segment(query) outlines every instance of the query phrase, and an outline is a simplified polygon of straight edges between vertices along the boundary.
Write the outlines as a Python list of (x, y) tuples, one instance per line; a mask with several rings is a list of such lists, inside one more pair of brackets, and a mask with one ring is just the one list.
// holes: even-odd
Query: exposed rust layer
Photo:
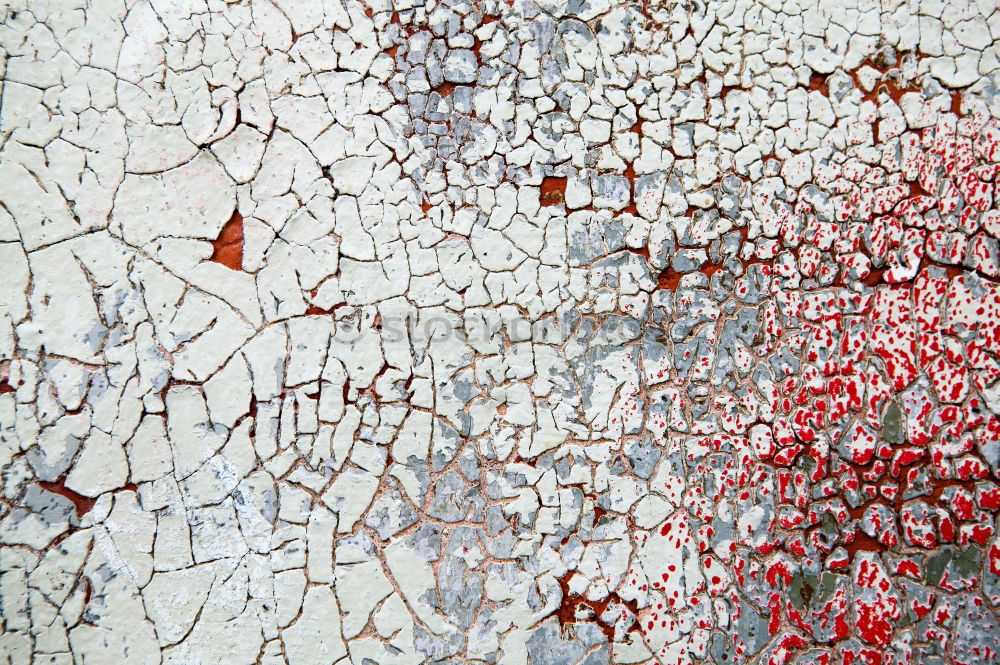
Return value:
[(565, 195), (568, 179), (564, 177), (549, 176), (542, 179), (540, 190), (540, 201), (542, 206), (553, 206), (565, 203)]
[(230, 219), (223, 227), (218, 237), (213, 243), (213, 253), (209, 260), (223, 265), (233, 270), (242, 270), (244, 237), (243, 232), (243, 218), (238, 211), (234, 211)]
[[(603, 617), (608, 607), (613, 603), (629, 610), (634, 618), (639, 613), (637, 601), (625, 601), (614, 591), (601, 600), (589, 600), (582, 596), (571, 591), (569, 585), (576, 572), (571, 570), (557, 580), (561, 590), (561, 602), (555, 613), (561, 627), (565, 630), (570, 624), (590, 622), (594, 622), (606, 637), (609, 643), (615, 643), (615, 622), (608, 622)], [(576, 617), (577, 612), (588, 609), (594, 614), (592, 618), (580, 619)], [(634, 622), (628, 628), (629, 632), (638, 631), (638, 624)]]
[(77, 517), (82, 517), (91, 511), (96, 503), (96, 499), (85, 496), (65, 486), (65, 476), (54, 482), (38, 481), (38, 484), (43, 490), (57, 494), (70, 500), (74, 505), (76, 511)]

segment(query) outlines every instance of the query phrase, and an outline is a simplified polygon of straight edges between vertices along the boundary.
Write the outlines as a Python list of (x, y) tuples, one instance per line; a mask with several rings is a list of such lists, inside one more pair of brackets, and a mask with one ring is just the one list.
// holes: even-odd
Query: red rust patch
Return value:
[(576, 571), (571, 570), (557, 580), (562, 593), (562, 598), (559, 606), (556, 611), (557, 617), (561, 626), (564, 627), (568, 624), (576, 622), (575, 613), (577, 604), (573, 602), (571, 593), (569, 587), (569, 582), (576, 573)]
[(827, 84), (826, 77), (814, 71), (810, 76), (809, 82), (806, 88), (811, 91), (818, 91), (825, 97), (829, 97), (829, 90)]
[(931, 196), (931, 194), (924, 189), (917, 178), (916, 180), (909, 181), (908, 185), (910, 190), (909, 195), (911, 198), (919, 196)]
[(868, 276), (861, 281), (871, 288), (886, 283), (884, 275), (888, 268), (872, 268)]
[(223, 227), (218, 237), (213, 243), (213, 253), (209, 260), (223, 265), (233, 270), (242, 270), (243, 250), (243, 217), (235, 210), (233, 215)]
[(9, 381), (10, 377), (10, 361), (5, 361), (0, 364), (0, 394), (16, 392), (16, 386), (11, 385)]
[[(615, 635), (615, 622), (607, 623), (601, 618), (609, 605), (613, 602), (629, 609), (636, 618), (638, 614), (637, 601), (625, 601), (618, 594), (613, 592), (603, 599), (598, 601), (592, 601), (570, 591), (569, 584), (576, 572), (572, 570), (557, 580), (562, 593), (562, 598), (560, 604), (555, 613), (562, 628), (566, 629), (569, 624), (593, 621), (606, 637), (609, 643), (613, 643)], [(594, 618), (581, 621), (576, 618), (576, 610), (582, 606), (589, 608), (594, 613)], [(634, 622), (629, 631), (638, 630), (638, 624)]]
[(456, 85), (453, 83), (445, 81), (443, 82), (433, 89), (433, 91), (438, 93), (442, 97), (447, 97), (452, 94), (455, 89)]
[[(858, 552), (865, 551), (881, 553), (891, 549), (878, 540), (869, 536), (859, 528), (856, 528), (850, 542), (845, 544), (845, 549), (847, 553), (849, 561), (853, 562)], [(861, 510), (862, 513), (871, 504), (865, 504)]]
[[(305, 314), (306, 316), (315, 315), (325, 315), (329, 314), (331, 310), (323, 309), (316, 305), (312, 303), (310, 303), (307, 308)], [(318, 288), (315, 288), (310, 291), (310, 298), (317, 298)]]
[(707, 276), (709, 279), (717, 272), (723, 269), (723, 265), (720, 263), (712, 263), (708, 263), (700, 269), (700, 272)]
[(961, 91), (953, 91), (951, 94), (952, 101), (951, 108), (951, 112), (958, 116), (962, 116), (961, 110), (962, 102), (962, 98)]
[[(636, 176), (632, 162), (628, 162), (623, 175), (628, 180), (630, 193), (629, 200), (629, 204), (621, 211), (624, 213), (629, 213), (638, 216), (638, 212), (636, 204), (635, 182)], [(640, 129), (640, 137), (641, 135), (641, 127)]]
[[(862, 92), (862, 99), (878, 104), (878, 95), (883, 89), (896, 104), (900, 104), (904, 93), (919, 90), (911, 85), (904, 88), (898, 87), (895, 82), (884, 77), (893, 67), (899, 69), (906, 53), (900, 51), (896, 56), (896, 61), (894, 65), (882, 67), (877, 64), (870, 58), (864, 60), (859, 67), (850, 73), (858, 90)], [(858, 73), (865, 65), (881, 73), (883, 77), (873, 88), (870, 92), (865, 92), (861, 85)], [(953, 107), (954, 105), (954, 94), (953, 96)], [(875, 130), (877, 137), (877, 126)]]
[(316, 305), (312, 304), (307, 307), (305, 314), (306, 316), (319, 315), (326, 315), (330, 312), (321, 308)]
[(38, 484), (43, 490), (60, 495), (68, 499), (74, 504), (76, 511), (78, 517), (82, 517), (90, 511), (96, 503), (96, 499), (90, 498), (82, 495), (70, 489), (65, 486), (65, 478), (61, 478), (55, 482), (39, 481)]
[(551, 206), (563, 204), (565, 201), (565, 195), (567, 184), (567, 177), (561, 177), (549, 176), (542, 179), (540, 191), (540, 203), (544, 206)]
[(658, 283), (657, 288), (660, 290), (664, 290), (677, 291), (682, 274), (675, 271), (671, 268), (668, 267), (658, 275)]

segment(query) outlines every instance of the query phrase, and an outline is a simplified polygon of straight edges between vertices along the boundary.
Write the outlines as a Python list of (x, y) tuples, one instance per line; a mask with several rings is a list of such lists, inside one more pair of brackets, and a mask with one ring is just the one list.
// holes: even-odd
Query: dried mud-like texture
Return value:
[(1000, 12), (988, 1), (709, 2), (310, 0), (9, 0), (0, 11), (0, 547), (0, 664), (375, 665), (979, 664), (1000, 662), (1000, 49)]

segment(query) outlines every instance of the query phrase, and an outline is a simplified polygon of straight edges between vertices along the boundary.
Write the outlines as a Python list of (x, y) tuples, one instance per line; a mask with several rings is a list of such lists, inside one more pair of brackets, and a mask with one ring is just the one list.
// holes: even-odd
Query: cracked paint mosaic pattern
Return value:
[(9, 0), (0, 11), (0, 469), (0, 662), (6, 664), (515, 665), (692, 664), (896, 665), (1000, 663), (1000, 204), (1000, 14), (989, 0), (798, 1), (436, 0)]

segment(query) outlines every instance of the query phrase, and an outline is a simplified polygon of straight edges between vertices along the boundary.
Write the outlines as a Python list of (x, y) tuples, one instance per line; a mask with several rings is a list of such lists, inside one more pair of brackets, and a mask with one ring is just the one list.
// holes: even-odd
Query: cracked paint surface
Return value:
[(903, 665), (1000, 663), (1000, 14), (991, 2), (557, 1), (219, 0), (8, 1), (0, 10), (0, 446), (0, 664), (522, 665), (687, 664)]

